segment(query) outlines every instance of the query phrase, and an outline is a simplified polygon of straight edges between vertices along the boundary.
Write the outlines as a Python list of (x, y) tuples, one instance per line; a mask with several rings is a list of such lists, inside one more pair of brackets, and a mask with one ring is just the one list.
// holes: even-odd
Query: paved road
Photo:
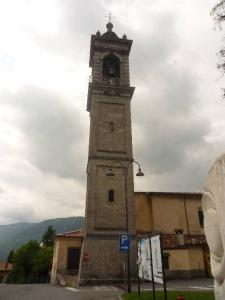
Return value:
[[(74, 288), (54, 286), (47, 284), (18, 285), (11, 285), (0, 284), (0, 300), (73, 300), (114, 300), (118, 300), (118, 296), (122, 293), (125, 291), (112, 286), (102, 286), (84, 287)], [(167, 283), (167, 289), (170, 290), (213, 290), (213, 279), (186, 279), (182, 280), (180, 279), (178, 280), (169, 280)], [(142, 283), (141, 286), (142, 291), (151, 289), (151, 283)], [(132, 285), (132, 289), (133, 291), (137, 289), (137, 285)], [(162, 289), (162, 285), (157, 285), (157, 289)]]
[(19, 285), (15, 285), (9, 284), (11, 285), (0, 284), (0, 300), (102, 300), (106, 299), (109, 300), (118, 300), (118, 296), (122, 291), (117, 288), (113, 287), (106, 287), (102, 286), (90, 288), (81, 288), (77, 289), (54, 286), (47, 284), (39, 284)]

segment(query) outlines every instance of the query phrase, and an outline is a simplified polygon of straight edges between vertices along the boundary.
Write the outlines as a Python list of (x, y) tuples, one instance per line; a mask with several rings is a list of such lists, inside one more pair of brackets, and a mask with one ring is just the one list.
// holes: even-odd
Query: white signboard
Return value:
[(158, 283), (163, 284), (163, 278), (162, 261), (160, 243), (160, 237), (158, 234), (157, 236), (151, 237), (151, 247), (152, 255), (153, 271), (154, 281)]
[(142, 239), (138, 244), (138, 258), (139, 274), (139, 278), (141, 278), (145, 280), (152, 280), (151, 269), (151, 263), (150, 248), (149, 239)]

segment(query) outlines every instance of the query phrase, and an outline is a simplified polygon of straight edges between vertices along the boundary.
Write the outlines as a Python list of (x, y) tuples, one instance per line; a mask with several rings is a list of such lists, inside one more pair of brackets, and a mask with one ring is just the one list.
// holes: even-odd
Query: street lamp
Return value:
[[(125, 201), (126, 219), (126, 229), (128, 236), (129, 234), (129, 221), (128, 204), (127, 185), (128, 168), (131, 163), (134, 163), (138, 165), (138, 171), (135, 175), (140, 177), (145, 175), (141, 169), (140, 164), (136, 161), (135, 160), (125, 161), (116, 160), (114, 161), (118, 163), (121, 165), (125, 179)], [(128, 286), (127, 288), (129, 294), (131, 291), (131, 281), (130, 262), (130, 251), (127, 251), (127, 277)], [(112, 169), (112, 167), (111, 167), (105, 172), (106, 176), (110, 176), (110, 177), (115, 175)]]

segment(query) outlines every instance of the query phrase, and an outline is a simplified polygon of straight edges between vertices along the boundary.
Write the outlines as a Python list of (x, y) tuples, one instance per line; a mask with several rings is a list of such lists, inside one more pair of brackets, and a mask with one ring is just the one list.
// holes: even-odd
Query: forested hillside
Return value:
[(76, 230), (80, 229), (84, 227), (84, 217), (71, 217), (67, 218), (63, 218), (51, 219), (43, 221), (39, 223), (19, 223), (7, 225), (0, 225), (0, 260), (5, 261), (11, 249), (16, 249), (21, 245), (31, 240), (35, 240), (40, 241), (41, 238), (46, 229), (50, 225), (52, 225), (56, 231), (56, 233), (62, 233), (68, 231)]

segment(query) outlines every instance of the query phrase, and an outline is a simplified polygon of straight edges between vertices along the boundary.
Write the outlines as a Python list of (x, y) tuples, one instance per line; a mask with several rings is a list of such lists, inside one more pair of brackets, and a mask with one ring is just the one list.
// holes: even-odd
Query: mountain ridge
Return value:
[(24, 244), (30, 240), (35, 240), (40, 241), (45, 231), (49, 225), (52, 225), (55, 230), (57, 234), (62, 233), (67, 231), (78, 230), (84, 227), (84, 217), (80, 216), (75, 217), (61, 218), (49, 219), (36, 223), (32, 223), (22, 222), (5, 225), (0, 225), (0, 259), (4, 261), (6, 260), (9, 253), (12, 249), (16, 250), (20, 245)]

